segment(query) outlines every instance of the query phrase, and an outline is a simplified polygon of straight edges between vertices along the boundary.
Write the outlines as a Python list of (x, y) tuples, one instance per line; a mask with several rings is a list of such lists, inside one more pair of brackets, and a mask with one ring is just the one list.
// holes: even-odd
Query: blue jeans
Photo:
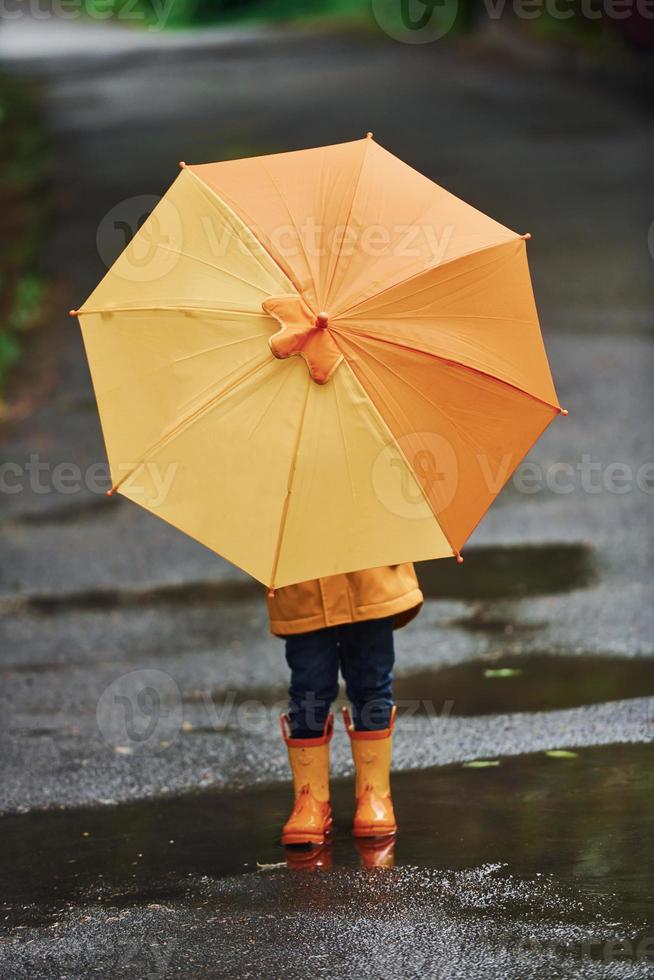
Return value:
[(389, 727), (392, 704), (392, 672), (394, 663), (393, 616), (368, 620), (328, 627), (286, 637), (286, 658), (291, 671), (288, 714), (291, 736), (295, 738), (310, 738), (321, 736), (332, 702), (337, 698), (339, 666), (345, 681), (347, 696), (352, 705), (352, 718), (356, 730), (381, 730)]

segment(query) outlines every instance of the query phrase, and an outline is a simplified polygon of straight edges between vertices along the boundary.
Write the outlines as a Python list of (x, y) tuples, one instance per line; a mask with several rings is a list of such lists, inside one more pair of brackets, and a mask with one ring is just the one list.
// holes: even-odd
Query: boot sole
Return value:
[(384, 827), (370, 825), (368, 826), (357, 827), (353, 829), (352, 834), (355, 838), (385, 838), (397, 835), (397, 825)]
[(332, 821), (331, 819), (323, 832), (295, 832), (283, 834), (280, 839), (280, 843), (285, 846), (290, 845), (301, 845), (306, 844), (321, 845), (325, 843), (325, 838), (330, 836), (332, 831)]

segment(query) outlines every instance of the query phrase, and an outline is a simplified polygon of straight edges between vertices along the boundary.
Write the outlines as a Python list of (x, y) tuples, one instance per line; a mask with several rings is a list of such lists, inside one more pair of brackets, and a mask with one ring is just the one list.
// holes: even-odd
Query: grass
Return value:
[(45, 214), (43, 187), (46, 152), (41, 118), (35, 92), (25, 85), (0, 75), (0, 165), (3, 175), (0, 191), (0, 205), (5, 233), (0, 241), (0, 394), (4, 388), (9, 370), (19, 357), (25, 333), (38, 322), (42, 310), (45, 288), (43, 280), (36, 270), (37, 257), (43, 237)]
[(203, 26), (211, 24), (240, 24), (257, 22), (284, 23), (325, 18), (370, 21), (370, 0), (167, 0), (108, 0), (85, 0), (85, 7), (92, 17), (94, 10), (105, 17), (109, 10), (117, 20), (121, 20), (121, 10), (127, 23), (134, 23), (135, 13), (139, 15), (142, 22), (151, 28), (164, 26), (172, 29)]

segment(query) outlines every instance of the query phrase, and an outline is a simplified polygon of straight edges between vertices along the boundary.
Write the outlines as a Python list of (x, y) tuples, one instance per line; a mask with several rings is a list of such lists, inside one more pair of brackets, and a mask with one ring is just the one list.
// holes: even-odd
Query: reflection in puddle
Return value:
[[(314, 871), (320, 869), (332, 868), (334, 864), (334, 841), (330, 838), (321, 847), (294, 847), (290, 846), (285, 848), (285, 866), (295, 871)], [(395, 866), (395, 855), (396, 839), (395, 835), (375, 839), (367, 839), (357, 838), (353, 840), (353, 844), (359, 856), (361, 867), (368, 870), (383, 868), (387, 869)]]
[(429, 708), (438, 712), (446, 705), (450, 714), (467, 716), (501, 713), (563, 709), (577, 706), (654, 695), (654, 673), (650, 659), (631, 659), (593, 655), (568, 657), (545, 654), (529, 654), (468, 662), (464, 664), (395, 677), (394, 694), (401, 716), (403, 703), (405, 710), (411, 710), (417, 702), (423, 711)]
[(465, 550), (464, 564), (441, 560), (416, 563), (416, 567), (422, 590), (426, 598), (443, 599), (477, 599), (510, 598), (563, 593), (588, 586), (594, 581), (595, 575), (592, 551), (587, 545), (574, 543), (500, 546), (473, 546)]
[[(560, 888), (573, 888), (582, 914), (584, 897), (603, 901), (613, 915), (640, 922), (651, 908), (654, 888), (650, 871), (654, 863), (654, 772), (650, 746), (623, 745), (579, 750), (577, 758), (551, 758), (542, 753), (501, 760), (501, 766), (480, 770), (455, 766), (395, 774), (393, 786), (400, 830), (395, 848), (374, 854), (361, 854), (351, 836), (352, 781), (334, 781), (334, 805), (337, 821), (332, 849), (325, 854), (322, 870), (365, 867), (428, 868), (449, 872), (501, 863), (507, 873), (523, 881), (513, 914), (530, 915), (530, 889), (537, 876), (549, 876)], [(43, 813), (5, 817), (0, 822), (4, 853), (0, 879), (7, 925), (51, 920), (69, 903), (91, 902), (111, 909), (174, 899), (192, 901), (193, 880), (208, 880), (257, 871), (257, 864), (278, 864), (285, 854), (275, 841), (288, 809), (289, 786), (279, 785), (240, 792), (207, 793), (164, 802), (133, 804), (110, 809)]]

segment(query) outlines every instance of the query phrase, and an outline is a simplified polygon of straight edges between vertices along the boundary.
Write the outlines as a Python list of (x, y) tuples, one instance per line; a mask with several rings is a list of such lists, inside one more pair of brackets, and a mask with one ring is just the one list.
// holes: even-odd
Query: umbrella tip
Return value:
[(370, 131), (366, 133), (366, 139), (370, 139), (369, 140), (373, 138), (373, 133), (374, 132)]
[(180, 169), (183, 169), (187, 167), (187, 163), (184, 161), (179, 161), (179, 165)]
[(567, 416), (569, 415), (569, 411), (566, 409), (562, 408), (561, 407), (560, 412), (562, 416)]
[(275, 597), (275, 593), (276, 591), (274, 587), (272, 587), (267, 590), (267, 597), (271, 599)]
[(464, 563), (464, 559), (462, 555), (458, 551), (455, 553), (456, 557), (456, 562), (460, 564)]
[(78, 316), (79, 311), (75, 309), (68, 310), (68, 314), (70, 317), (74, 317)]
[(526, 240), (530, 240), (532, 237), (531, 233), (528, 232), (521, 235), (520, 236), (521, 239)]
[(116, 487), (111, 487), (110, 489), (106, 491), (106, 495), (110, 497), (116, 494)]

